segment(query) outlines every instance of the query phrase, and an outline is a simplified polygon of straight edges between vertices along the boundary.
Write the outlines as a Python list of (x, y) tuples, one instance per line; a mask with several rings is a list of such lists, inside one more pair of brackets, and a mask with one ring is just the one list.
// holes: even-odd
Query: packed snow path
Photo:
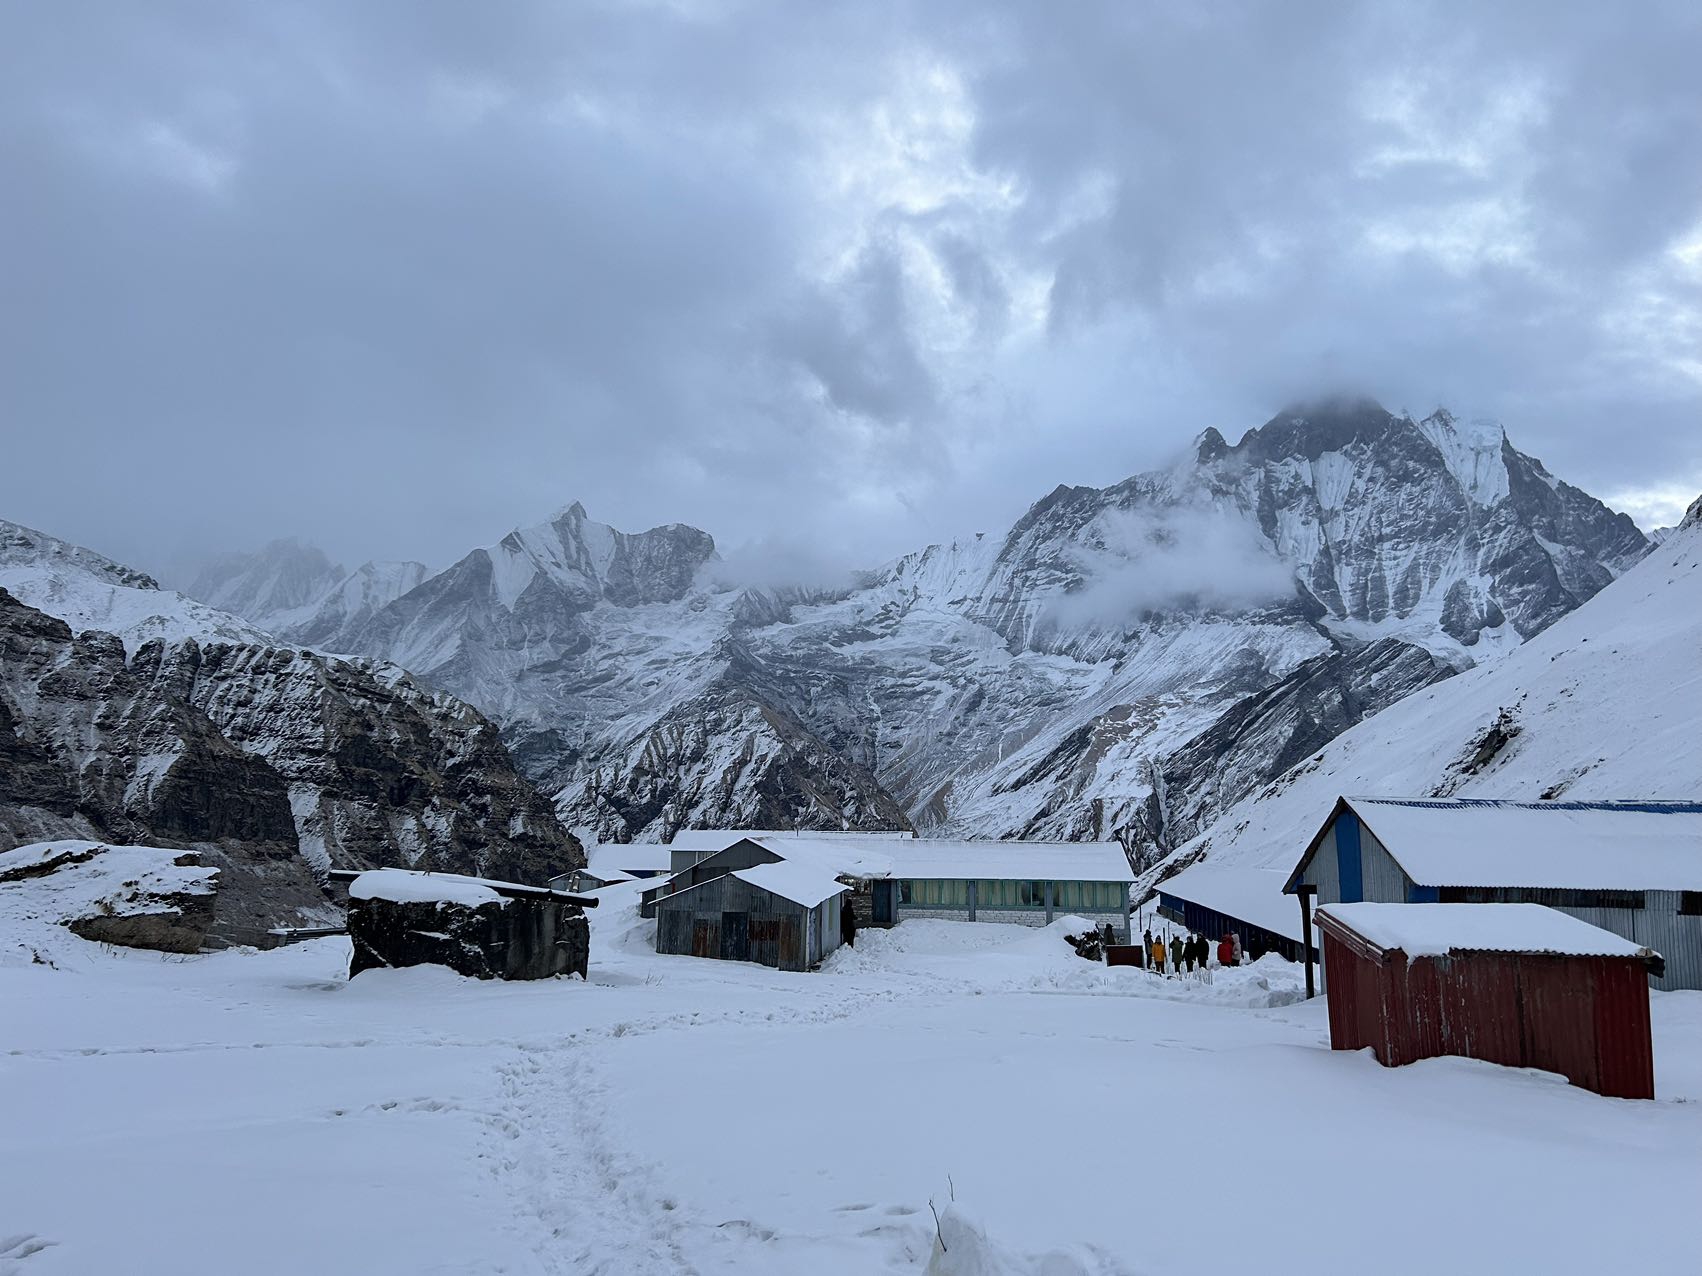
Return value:
[(427, 968), (343, 978), (347, 948), (334, 939), (276, 952), (165, 959), (50, 935), (0, 958), (0, 1275), (83, 1272), (640, 1273), (922, 1272), (935, 1243), (934, 1207), (987, 1237), (935, 1262), (939, 1272), (1037, 1273), (1133, 1273), (1246, 1268), (1405, 1272), (1679, 1270), (1687, 1214), (1702, 1191), (1702, 994), (1656, 996), (1657, 1102), (1608, 1101), (1548, 1077), (1450, 1059), (1387, 1071), (1365, 1056), (1328, 1052), (1322, 1002), (1295, 1005), (1293, 971), (1277, 962), (1221, 975), (1210, 988), (1082, 963), (1054, 933), (915, 921), (859, 940), (812, 976), (648, 953), (642, 927), (617, 897), (599, 914), (591, 983), (487, 984)]

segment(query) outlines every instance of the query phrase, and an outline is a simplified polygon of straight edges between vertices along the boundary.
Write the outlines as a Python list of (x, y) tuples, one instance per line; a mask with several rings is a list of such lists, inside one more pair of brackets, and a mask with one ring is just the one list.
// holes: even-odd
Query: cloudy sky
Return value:
[(1702, 488), (1702, 3), (1450, 5), (766, 3), (81, 3), (0, 3), (0, 513), (154, 569), (295, 532), (346, 560), (408, 556), (440, 564), (579, 498), (594, 516), (627, 528), (684, 520), (778, 558), (872, 561), (930, 539), (1003, 526), (1057, 482), (1104, 484), (1170, 458), (1207, 424), (1234, 438), (1296, 397), (1348, 388), (1421, 413), (1438, 404), (1503, 419), (1517, 444), (1652, 527)]

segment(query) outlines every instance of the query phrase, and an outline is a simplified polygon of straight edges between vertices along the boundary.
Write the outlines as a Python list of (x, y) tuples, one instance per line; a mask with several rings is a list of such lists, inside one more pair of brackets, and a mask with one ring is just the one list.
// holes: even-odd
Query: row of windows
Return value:
[[(1127, 886), (1117, 883), (1061, 881), (1052, 883), (1052, 904), (1054, 911), (1091, 910), (1106, 911), (1121, 910), (1127, 901)], [(981, 880), (975, 882), (977, 907), (984, 909), (1044, 909), (1046, 905), (1046, 881)], [(969, 882), (963, 880), (917, 879), (900, 881), (900, 904), (909, 907), (967, 909)]]
[(1561, 908), (1603, 908), (1641, 910), (1645, 908), (1645, 897), (1642, 891), (1582, 890), (1544, 888), (1495, 888), (1441, 887), (1438, 893), (1439, 901), (1446, 903), (1491, 903), (1498, 902), (1531, 903)]

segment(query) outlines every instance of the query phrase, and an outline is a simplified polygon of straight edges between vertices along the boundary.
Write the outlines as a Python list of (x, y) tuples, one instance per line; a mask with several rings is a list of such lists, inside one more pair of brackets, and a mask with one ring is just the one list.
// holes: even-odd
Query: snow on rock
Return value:
[(198, 864), (194, 856), (179, 850), (142, 846), (114, 846), (92, 841), (68, 840), (28, 845), (0, 853), (0, 933), (5, 936), (0, 962), (50, 962), (66, 947), (56, 934), (61, 926), (86, 940), (170, 952), (197, 952), (211, 922), (218, 870)]
[(383, 900), (395, 903), (427, 903), (452, 904), (475, 908), (488, 903), (503, 905), (509, 901), (479, 879), (456, 874), (423, 872), (386, 868), (363, 873), (349, 884), (349, 897), (360, 900)]
[(163, 590), (151, 577), (57, 538), (0, 518), (0, 587), (27, 605), (60, 618), (77, 631), (94, 630), (117, 635), (132, 654), (149, 641), (177, 642), (187, 639), (271, 643), (270, 635), (249, 621), (173, 591)]

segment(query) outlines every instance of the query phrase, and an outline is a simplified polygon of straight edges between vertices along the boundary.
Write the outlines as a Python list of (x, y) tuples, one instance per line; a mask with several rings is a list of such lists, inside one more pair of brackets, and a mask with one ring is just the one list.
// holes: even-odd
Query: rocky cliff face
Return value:
[(34, 533), (34, 553), (0, 568), (0, 578), (49, 606), (133, 617), (127, 635), (84, 632), (0, 589), (0, 834), (11, 844), (71, 836), (194, 848), (221, 873), (219, 934), (238, 939), (282, 920), (302, 920), (325, 912), (316, 869), (402, 865), (539, 881), (584, 862), (579, 844), (560, 824), (549, 801), (517, 773), (493, 723), (460, 700), (422, 687), (398, 668), (374, 668), (272, 643), (149, 638), (150, 633), (188, 629), (198, 613), (149, 581), (121, 580), (60, 554)]
[(717, 587), (702, 570), (714, 551), (707, 535), (677, 525), (630, 537), (589, 521), (577, 506), (429, 578), (348, 636), (359, 651), (398, 662), (497, 716), (527, 771), (555, 792), (564, 817), (605, 837), (661, 837), (682, 824), (736, 823), (760, 809), (759, 824), (890, 827), (896, 811), (919, 827), (975, 836), (1121, 837), (1157, 848), (1297, 755), (1417, 686), (1511, 649), (1598, 590), (1648, 549), (1636, 527), (1515, 450), (1497, 425), (1463, 424), (1443, 411), (1417, 421), (1356, 400), (1288, 410), (1234, 444), (1208, 430), (1178, 464), (1104, 489), (1057, 488), (1004, 535), (925, 549), (866, 576), (855, 589), (785, 595)]

